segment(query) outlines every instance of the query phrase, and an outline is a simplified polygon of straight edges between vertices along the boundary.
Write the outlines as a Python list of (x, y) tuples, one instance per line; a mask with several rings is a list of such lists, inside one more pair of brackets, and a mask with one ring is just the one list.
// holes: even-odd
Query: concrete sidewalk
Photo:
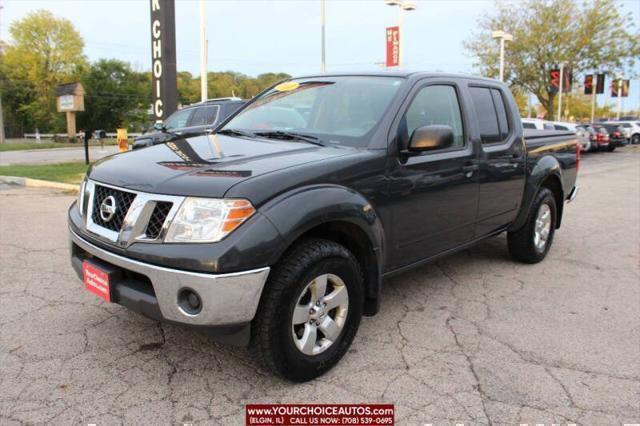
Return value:
[[(42, 149), (18, 151), (9, 151), (0, 153), (0, 165), (41, 164), (71, 162), (84, 160), (84, 147), (72, 147), (70, 148)], [(101, 158), (118, 153), (118, 147), (114, 145), (109, 146), (105, 146), (103, 151), (100, 147), (90, 147), (89, 152), (90, 161), (94, 161)]]

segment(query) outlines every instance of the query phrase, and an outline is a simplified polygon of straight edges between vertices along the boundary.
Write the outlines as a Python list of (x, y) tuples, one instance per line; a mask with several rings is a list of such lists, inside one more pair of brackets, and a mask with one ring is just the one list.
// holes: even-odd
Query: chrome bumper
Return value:
[[(144, 275), (150, 279), (162, 315), (166, 320), (192, 325), (224, 325), (245, 323), (251, 321), (255, 315), (262, 291), (270, 270), (269, 267), (227, 274), (208, 274), (170, 269), (137, 261), (111, 253), (96, 246), (85, 240), (70, 229), (70, 234), (72, 242), (95, 257), (118, 267)], [(178, 305), (178, 293), (185, 288), (197, 292), (202, 302), (202, 309), (196, 314), (188, 314)]]

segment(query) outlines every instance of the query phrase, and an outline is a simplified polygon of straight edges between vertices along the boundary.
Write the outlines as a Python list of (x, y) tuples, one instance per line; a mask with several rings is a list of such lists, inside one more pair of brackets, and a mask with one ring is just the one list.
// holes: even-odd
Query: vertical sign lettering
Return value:
[(389, 67), (399, 66), (399, 48), (400, 50), (399, 42), (400, 38), (399, 29), (398, 25), (393, 27), (388, 27), (386, 30), (386, 66)]
[(175, 42), (175, 7), (174, 0), (150, 0), (151, 18), (151, 46), (152, 68), (152, 86), (153, 100), (152, 107), (153, 117), (156, 122), (161, 122), (177, 109), (176, 53)]

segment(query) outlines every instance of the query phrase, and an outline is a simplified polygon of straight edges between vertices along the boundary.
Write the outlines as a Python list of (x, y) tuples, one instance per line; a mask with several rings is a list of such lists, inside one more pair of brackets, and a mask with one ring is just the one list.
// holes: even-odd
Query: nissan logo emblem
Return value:
[(104, 199), (100, 205), (99, 212), (100, 216), (104, 222), (109, 222), (114, 216), (116, 212), (117, 208), (116, 201), (113, 196), (109, 196)]

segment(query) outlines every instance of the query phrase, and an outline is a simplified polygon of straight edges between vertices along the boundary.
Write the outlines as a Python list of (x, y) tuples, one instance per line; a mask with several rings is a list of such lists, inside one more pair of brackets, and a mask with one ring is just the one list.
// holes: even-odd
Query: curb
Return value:
[(79, 185), (69, 184), (65, 183), (48, 181), (29, 178), (22, 177), (6, 176), (0, 176), (0, 183), (2, 183), (29, 187), (46, 188), (59, 189), (67, 191), (71, 191), (77, 193), (79, 189)]

